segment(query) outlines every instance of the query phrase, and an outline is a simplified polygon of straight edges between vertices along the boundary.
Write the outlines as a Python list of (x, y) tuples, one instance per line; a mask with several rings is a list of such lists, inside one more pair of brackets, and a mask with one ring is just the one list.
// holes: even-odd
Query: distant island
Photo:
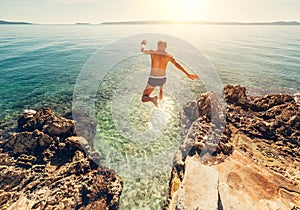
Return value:
[(12, 22), (0, 20), (0, 24), (13, 24), (17, 25), (15, 24), (26, 25), (32, 25), (32, 23), (26, 22)]
[(93, 25), (90, 23), (77, 23), (74, 25)]
[(118, 25), (125, 24), (123, 25), (147, 24), (194, 24), (213, 25), (300, 25), (300, 22), (294, 21), (288, 21), (290, 22), (285, 21), (267, 22), (247, 22), (249, 23), (243, 22), (222, 22), (202, 21), (181, 21), (155, 20), (152, 20), (148, 21), (131, 21), (111, 22), (104, 22), (100, 24), (103, 25)]

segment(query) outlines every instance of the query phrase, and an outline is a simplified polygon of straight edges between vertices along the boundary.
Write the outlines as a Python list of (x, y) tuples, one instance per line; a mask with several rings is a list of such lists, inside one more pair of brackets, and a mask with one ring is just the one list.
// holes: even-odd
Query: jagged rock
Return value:
[[(206, 117), (211, 118), (211, 99), (212, 93), (207, 93), (200, 95), (197, 102), (198, 110), (198, 116), (208, 116)], [(195, 116), (192, 118), (196, 119), (194, 121), (199, 117)]]
[[(300, 107), (296, 98), (285, 94), (277, 94), (255, 97), (246, 95), (246, 87), (227, 85), (224, 89), (224, 94), (227, 104), (225, 116), (227, 123), (223, 126), (219, 126), (218, 116), (211, 116), (212, 111), (219, 110), (217, 100), (211, 92), (200, 95), (197, 105), (199, 117), (195, 117), (195, 111), (190, 119), (191, 125), (187, 135), (179, 152), (180, 156), (175, 158), (172, 170), (168, 197), (165, 208), (171, 210), (176, 209), (180, 187), (185, 179), (192, 175), (186, 169), (187, 162), (192, 157), (200, 157), (201, 163), (214, 168), (218, 171), (220, 179), (218, 187), (219, 199), (217, 203), (219, 209), (264, 209), (268, 210), (279, 209), (296, 209), (300, 204), (300, 171)], [(183, 193), (184, 197), (195, 196), (192, 192), (197, 191), (201, 186)], [(190, 186), (198, 186), (197, 181), (202, 178), (198, 171), (193, 178), (195, 183)], [(194, 197), (194, 203), (201, 202), (201, 198)], [(195, 110), (190, 103), (187, 110)], [(204, 208), (205, 202), (198, 209)]]
[(3, 143), (3, 149), (8, 150), (16, 155), (23, 154), (33, 155), (38, 152), (39, 152), (39, 147), (44, 147), (48, 145), (48, 147), (53, 140), (50, 136), (44, 133), (37, 130), (32, 131), (34, 132), (30, 132), (12, 133), (7, 135), (8, 137), (7, 141)]
[(66, 137), (71, 136), (75, 134), (75, 129), (74, 122), (75, 121), (64, 118), (55, 116), (54, 112), (50, 109), (48, 108), (44, 108), (35, 112), (31, 111), (30, 112), (26, 111), (19, 117), (18, 122), (18, 128), (22, 131), (26, 131), (30, 132), (35, 130), (36, 129), (41, 131), (52, 136), (64, 136)]
[(91, 148), (90, 147), (89, 143), (88, 142), (84, 137), (78, 136), (71, 136), (66, 139), (66, 141), (71, 143), (73, 145), (79, 149), (83, 149), (85, 152), (90, 153)]
[(32, 133), (30, 132), (26, 132), (22, 133), (15, 133), (11, 135), (6, 144), (4, 144), (4, 148), (8, 150), (10, 150), (15, 154), (23, 154), (21, 153), (29, 154), (33, 154), (35, 149), (38, 145), (38, 141), (36, 139), (32, 138)]
[(296, 93), (295, 95), (294, 93), (294, 99), (297, 105), (300, 105), (300, 93)]
[[(194, 101), (186, 104), (186, 106), (184, 106), (181, 118), (181, 124), (183, 125), (183, 129), (182, 127), (183, 132), (187, 130), (198, 117), (199, 115), (199, 110), (196, 103), (198, 103)], [(185, 135), (186, 133), (182, 134)]]
[(251, 105), (251, 109), (255, 111), (265, 111), (275, 106), (291, 102), (295, 102), (293, 97), (289, 95), (279, 95), (271, 94), (273, 95), (268, 95), (254, 98), (254, 99), (250, 105)]
[(21, 154), (16, 160), (16, 164), (19, 166), (29, 168), (35, 163), (37, 158), (36, 157), (31, 155)]
[(49, 109), (42, 109), (37, 111), (27, 110), (19, 117), (18, 124), (19, 133), (12, 130), (4, 131), (0, 145), (0, 209), (58, 209), (78, 209), (82, 210), (89, 209), (118, 209), (119, 205), (119, 200), (122, 190), (122, 181), (114, 171), (98, 165), (89, 155), (100, 161), (100, 154), (91, 149), (88, 142), (84, 137), (74, 136), (74, 121), (55, 116), (54, 112)]
[(21, 196), (20, 198), (9, 207), (8, 208), (7, 210), (21, 210), (19, 209), (26, 210), (31, 210), (34, 204), (34, 202), (30, 200), (28, 200), (25, 196)]
[(232, 104), (244, 107), (247, 107), (248, 101), (248, 99), (246, 93), (246, 89), (245, 87), (237, 86), (227, 85), (224, 89), (225, 100), (229, 103)]
[(25, 110), (23, 114), (18, 118), (18, 128), (22, 131), (32, 131), (36, 129), (41, 130), (45, 122), (49, 119), (53, 119), (55, 116), (54, 112), (51, 109), (47, 108), (43, 108), (42, 110), (36, 111)]
[(74, 133), (74, 121), (59, 117), (56, 118), (50, 121), (46, 121), (48, 122), (44, 124), (42, 130), (43, 132), (52, 136), (72, 136)]

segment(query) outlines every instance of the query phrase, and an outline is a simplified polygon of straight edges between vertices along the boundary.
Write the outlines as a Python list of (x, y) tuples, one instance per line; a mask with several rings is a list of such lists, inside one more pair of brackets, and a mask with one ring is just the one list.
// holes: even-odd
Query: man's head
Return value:
[(165, 51), (167, 47), (167, 42), (162, 40), (160, 40), (160, 42), (159, 40), (157, 44), (158, 50), (163, 51)]

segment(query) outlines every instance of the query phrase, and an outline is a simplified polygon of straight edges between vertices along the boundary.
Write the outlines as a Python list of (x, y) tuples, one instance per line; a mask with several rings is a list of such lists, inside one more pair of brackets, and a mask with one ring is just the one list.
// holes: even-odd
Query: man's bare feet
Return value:
[(157, 96), (153, 97), (153, 100), (152, 101), (155, 106), (158, 107), (158, 97)]

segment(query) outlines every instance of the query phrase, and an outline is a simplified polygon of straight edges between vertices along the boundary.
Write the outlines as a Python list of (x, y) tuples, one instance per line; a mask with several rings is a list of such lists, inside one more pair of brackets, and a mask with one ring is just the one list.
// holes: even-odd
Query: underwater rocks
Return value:
[[(189, 209), (189, 206), (182, 205), (182, 200), (193, 196), (193, 209), (269, 209), (299, 209), (300, 203), (300, 107), (293, 96), (282, 94), (274, 94), (263, 96), (248, 96), (245, 87), (228, 85), (224, 88), (225, 108), (218, 101), (215, 93), (206, 93), (201, 95), (196, 102), (189, 102), (183, 111), (184, 121), (190, 123), (190, 128), (182, 145), (175, 157), (169, 185), (169, 194), (164, 209)], [(205, 184), (202, 177), (210, 177), (210, 170), (190, 170), (189, 159), (198, 160), (199, 164), (216, 171), (218, 177), (217, 186), (215, 180), (207, 179)], [(188, 194), (206, 189), (208, 193), (218, 191), (218, 200), (215, 193), (205, 200), (212, 201), (214, 207), (211, 208), (200, 202), (203, 196)], [(193, 178), (192, 185), (187, 185), (185, 180)], [(190, 188), (193, 184), (195, 188), (185, 192), (181, 189)], [(204, 189), (199, 189), (202, 183)]]
[(119, 209), (119, 199), (122, 192), (122, 182), (119, 176), (112, 170), (98, 165), (100, 158), (100, 154), (92, 150), (88, 142), (84, 137), (76, 136), (74, 126), (74, 121), (56, 116), (52, 110), (47, 108), (36, 111), (27, 110), (19, 117), (17, 128), (10, 128), (3, 132), (0, 141), (0, 209), (91, 209)]

